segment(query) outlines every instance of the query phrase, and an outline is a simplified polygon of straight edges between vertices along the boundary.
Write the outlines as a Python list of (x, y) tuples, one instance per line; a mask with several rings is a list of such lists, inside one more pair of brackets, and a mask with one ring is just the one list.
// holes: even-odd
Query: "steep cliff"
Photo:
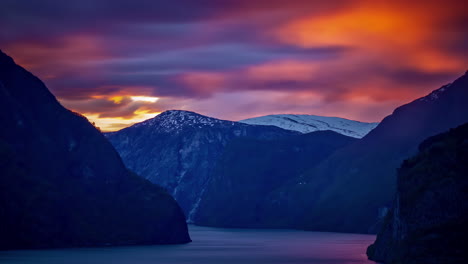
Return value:
[(464, 242), (468, 234), (468, 123), (447, 132), (427, 139), (420, 145), (418, 155), (404, 161), (398, 172), (398, 179), (397, 190), (393, 208), (387, 216), (385, 223), (374, 244), (369, 247), (367, 253), (370, 259), (387, 263), (399, 263), (410, 264), (425, 263), (429, 264), (436, 263), (452, 264), (467, 263), (468, 259), (468, 251)]
[(19, 66), (9, 57), (0, 50), (0, 118), (1, 122), (0, 137), (0, 249), (141, 244), (180, 243), (190, 242), (184, 215), (174, 199), (161, 188), (146, 181), (127, 170), (118, 154), (104, 136), (83, 117), (64, 108), (59, 103), (40, 80)]

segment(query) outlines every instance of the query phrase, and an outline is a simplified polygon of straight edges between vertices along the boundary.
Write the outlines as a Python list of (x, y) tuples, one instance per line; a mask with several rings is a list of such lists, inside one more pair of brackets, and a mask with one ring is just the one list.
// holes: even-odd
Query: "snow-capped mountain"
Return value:
[(157, 128), (158, 132), (177, 133), (181, 132), (183, 129), (192, 128), (196, 128), (200, 129), (206, 127), (212, 127), (216, 125), (227, 126), (231, 126), (235, 125), (235, 122), (231, 121), (217, 119), (201, 115), (197, 113), (189, 111), (177, 110), (168, 110), (152, 118), (136, 124), (132, 127), (136, 128), (141, 127), (148, 127)]
[(257, 126), (212, 118), (188, 111), (169, 110), (153, 118), (116, 132), (106, 133), (107, 137), (119, 153), (127, 167), (145, 178), (166, 188), (180, 204), (189, 220), (196, 210), (206, 186), (210, 180), (214, 169), (227, 144), (236, 139), (245, 137), (254, 139), (271, 140), (300, 134), (300, 133), (271, 126)]
[(378, 123), (370, 123), (362, 122), (335, 117), (329, 117), (310, 115), (308, 115), (278, 114), (280, 115), (270, 115), (251, 118), (239, 121), (242, 123), (256, 125), (267, 125), (276, 126), (284, 129), (296, 131), (303, 133), (307, 133), (326, 130), (331, 130), (344, 135), (356, 138), (361, 138), (363, 137), (378, 125)]

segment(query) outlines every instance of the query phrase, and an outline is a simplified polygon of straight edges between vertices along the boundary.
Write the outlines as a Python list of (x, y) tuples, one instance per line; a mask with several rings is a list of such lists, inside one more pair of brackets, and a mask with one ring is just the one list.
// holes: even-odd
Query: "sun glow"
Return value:
[(138, 101), (149, 102), (154, 103), (160, 99), (157, 97), (141, 96), (131, 96), (132, 101)]
[(121, 129), (132, 125), (136, 123), (141, 122), (154, 117), (161, 113), (157, 112), (148, 110), (138, 110), (134, 112), (134, 117), (127, 119), (119, 117), (113, 117), (105, 118), (101, 117), (97, 114), (85, 114), (89, 121), (95, 123), (95, 125), (101, 129), (101, 131), (106, 132), (116, 131)]
[(61, 100), (61, 103), (68, 108), (87, 117), (89, 121), (95, 124), (101, 131), (105, 132), (116, 131), (142, 121), (152, 118), (161, 113), (161, 111), (157, 105), (157, 102), (162, 98), (158, 97), (122, 94), (115, 93), (115, 94), (101, 94), (89, 96), (91, 98), (80, 100)]

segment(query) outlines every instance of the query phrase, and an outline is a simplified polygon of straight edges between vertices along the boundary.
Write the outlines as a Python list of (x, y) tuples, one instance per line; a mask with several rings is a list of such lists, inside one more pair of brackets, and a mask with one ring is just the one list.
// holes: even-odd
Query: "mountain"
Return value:
[(216, 119), (187, 111), (171, 110), (162, 113), (153, 118), (116, 132), (105, 134), (120, 154), (127, 167), (154, 183), (160, 184), (172, 194), (181, 206), (190, 221), (196, 211), (202, 195), (213, 174), (213, 170), (224, 151), (227, 144), (235, 138), (276, 139), (296, 135), (300, 133), (269, 126), (257, 126)]
[(336, 150), (358, 140), (332, 131), (318, 131), (274, 140), (267, 140), (240, 138), (233, 140), (228, 144), (224, 153), (217, 165), (203, 195), (193, 222), (199, 225), (226, 227), (245, 227), (262, 228), (283, 227), (276, 225), (274, 218), (265, 217), (264, 213), (260, 210), (268, 194), (282, 186), (292, 179), (301, 174), (307, 169), (323, 160)]
[(416, 156), (404, 161), (398, 172), (397, 192), (392, 209), (386, 218), (385, 223), (374, 244), (369, 247), (367, 253), (370, 259), (381, 262), (388, 263), (414, 264), (419, 263), (442, 263), (451, 264), (466, 263), (468, 255), (464, 242), (468, 234), (468, 171), (468, 123), (459, 127), (425, 140), (419, 147), (419, 152)]
[(56, 99), (39, 79), (19, 66), (9, 57), (0, 50), (0, 118), (2, 125), (0, 132), (0, 249), (64, 247), (145, 244), (185, 243), (190, 241), (183, 212), (172, 197), (161, 188), (135, 175), (127, 169), (116, 151), (101, 133), (82, 116), (63, 108)]
[(316, 131), (330, 130), (348, 136), (356, 138), (362, 138), (378, 125), (378, 123), (368, 123), (356, 121), (335, 117), (327, 117), (311, 115), (302, 115), (283, 114), (279, 115), (272, 115), (250, 118), (238, 122), (255, 125), (267, 125), (276, 126), (284, 129), (296, 131), (303, 133), (308, 133)]
[(270, 217), (276, 219), (281, 225), (310, 230), (343, 232), (372, 233), (376, 232), (391, 204), (396, 188), (396, 181), (395, 172), (403, 160), (415, 154), (419, 143), (427, 138), (464, 123), (468, 121), (468, 73), (453, 82), (438, 89), (426, 96), (396, 109), (391, 115), (387, 117), (373, 130), (360, 140), (335, 152), (328, 158), (296, 180), (295, 183), (281, 188), (267, 198), (271, 202), (261, 209)]

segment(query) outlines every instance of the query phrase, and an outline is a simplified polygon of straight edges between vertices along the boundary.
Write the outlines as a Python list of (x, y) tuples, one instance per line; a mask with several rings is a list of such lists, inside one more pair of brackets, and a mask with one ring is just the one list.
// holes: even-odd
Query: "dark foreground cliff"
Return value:
[(375, 243), (368, 248), (367, 253), (370, 259), (386, 263), (400, 263), (411, 264), (423, 263), (427, 264), (436, 263), (468, 263), (468, 252), (465, 241), (468, 235), (468, 123), (447, 132), (427, 139), (419, 146), (419, 154), (409, 159), (404, 161), (398, 172), (397, 192), (393, 208), (387, 216), (383, 228), (379, 234)]
[(135, 175), (126, 169), (118, 154), (104, 136), (83, 117), (62, 107), (40, 80), (19, 66), (9, 57), (0, 51), (0, 118), (1, 122), (0, 137), (0, 249), (62, 247), (143, 244), (185, 243), (190, 241), (184, 215), (174, 199), (161, 188)]

